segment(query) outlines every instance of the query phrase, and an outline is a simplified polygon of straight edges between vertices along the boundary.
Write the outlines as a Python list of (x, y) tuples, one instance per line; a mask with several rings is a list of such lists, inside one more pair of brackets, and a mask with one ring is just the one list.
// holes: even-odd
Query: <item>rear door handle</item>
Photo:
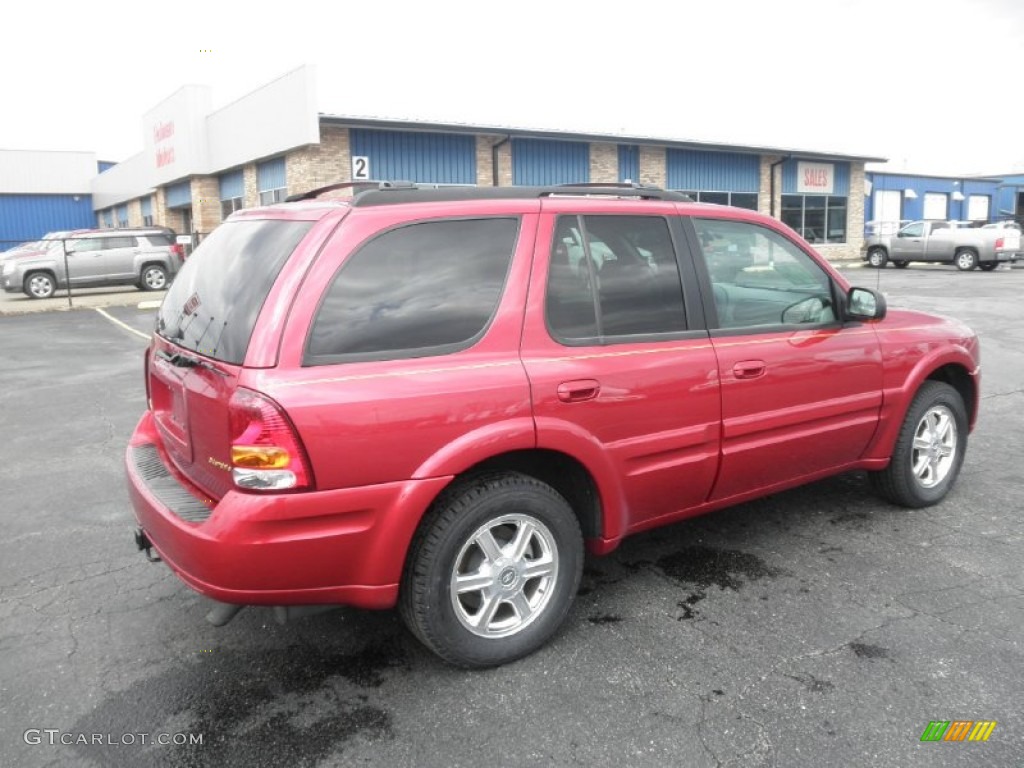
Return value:
[(598, 381), (591, 379), (586, 379), (564, 382), (558, 385), (557, 390), (557, 394), (560, 401), (568, 403), (588, 401), (596, 398), (600, 391), (600, 385)]
[(764, 375), (766, 371), (766, 362), (758, 360), (749, 360), (736, 363), (733, 368), (733, 373), (737, 379), (751, 379), (758, 378)]

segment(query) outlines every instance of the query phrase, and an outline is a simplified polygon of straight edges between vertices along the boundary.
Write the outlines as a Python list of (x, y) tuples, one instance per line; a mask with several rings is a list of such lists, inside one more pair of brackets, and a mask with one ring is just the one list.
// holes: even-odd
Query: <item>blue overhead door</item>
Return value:
[(580, 183), (588, 183), (590, 176), (589, 144), (583, 142), (575, 142), (529, 139), (512, 139), (513, 185), (546, 185)]
[(395, 181), (399, 180), (423, 183), (476, 185), (477, 181), (476, 166), (476, 141), (473, 135), (358, 129), (350, 129), (351, 152), (353, 159), (366, 158), (367, 167), (361, 170), (367, 179)]

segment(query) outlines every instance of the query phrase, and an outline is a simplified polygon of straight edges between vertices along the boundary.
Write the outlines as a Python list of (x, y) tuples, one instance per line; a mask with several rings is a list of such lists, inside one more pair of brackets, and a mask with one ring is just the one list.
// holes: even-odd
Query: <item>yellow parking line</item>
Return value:
[(104, 310), (96, 306), (95, 310), (104, 317), (116, 325), (148, 341), (150, 340), (150, 336), (130, 326), (114, 317)]

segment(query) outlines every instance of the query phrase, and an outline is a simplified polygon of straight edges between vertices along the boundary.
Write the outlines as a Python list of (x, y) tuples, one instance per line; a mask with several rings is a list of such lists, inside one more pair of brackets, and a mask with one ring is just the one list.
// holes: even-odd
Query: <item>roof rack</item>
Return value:
[(682, 193), (664, 190), (657, 187), (634, 184), (583, 183), (546, 186), (485, 187), (421, 185), (408, 183), (386, 185), (382, 183), (374, 187), (368, 187), (356, 193), (352, 202), (353, 207), (360, 207), (417, 202), (442, 202), (466, 200), (509, 199), (536, 199), (545, 197), (578, 196), (592, 197), (597, 196), (680, 202), (693, 202), (690, 197)]
[(297, 202), (317, 198), (323, 193), (351, 187), (356, 194), (362, 191), (398, 188), (408, 189), (417, 187), (412, 181), (385, 181), (359, 180), (335, 183), (286, 197), (285, 202)]

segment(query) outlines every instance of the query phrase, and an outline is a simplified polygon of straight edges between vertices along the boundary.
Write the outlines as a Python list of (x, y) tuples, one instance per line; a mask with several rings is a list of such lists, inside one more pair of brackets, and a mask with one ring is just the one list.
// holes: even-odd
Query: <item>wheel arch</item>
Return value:
[(918, 391), (926, 381), (938, 381), (952, 386), (963, 399), (969, 418), (969, 427), (973, 430), (977, 418), (979, 399), (979, 388), (978, 373), (968, 352), (959, 348), (948, 351), (940, 357), (934, 357), (923, 359), (907, 377), (903, 386), (898, 389), (885, 392), (879, 428), (865, 453), (865, 459), (889, 459), (904, 420)]
[(38, 266), (27, 269), (24, 274), (22, 280), (22, 290), (27, 293), (27, 286), (30, 279), (33, 275), (40, 274), (44, 274), (50, 277), (53, 281), (55, 290), (62, 288), (62, 283), (57, 276), (55, 268), (48, 266)]

